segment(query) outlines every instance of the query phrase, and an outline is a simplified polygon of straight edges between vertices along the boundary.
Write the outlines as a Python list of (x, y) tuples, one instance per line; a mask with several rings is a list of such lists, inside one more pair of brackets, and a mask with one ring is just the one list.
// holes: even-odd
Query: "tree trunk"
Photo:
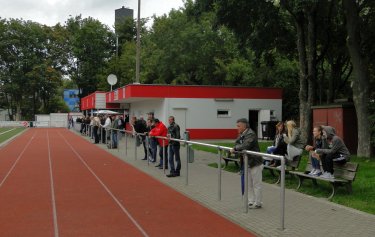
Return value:
[(299, 92), (299, 105), (300, 123), (299, 125), (303, 134), (306, 134), (305, 130), (306, 128), (306, 120), (308, 120), (305, 112), (308, 108), (307, 101), (307, 93), (308, 95), (307, 86), (307, 74), (308, 68), (306, 64), (307, 60), (306, 52), (305, 33), (305, 20), (304, 16), (301, 12), (296, 18), (297, 40), (297, 45), (299, 60), (299, 81), (300, 85)]
[(16, 116), (15, 121), (20, 121), (21, 117), (21, 103), (19, 100), (16, 104)]
[(307, 78), (308, 82), (308, 92), (306, 110), (304, 111), (305, 115), (305, 125), (302, 130), (302, 135), (309, 144), (312, 142), (312, 136), (310, 135), (312, 130), (312, 113), (311, 106), (315, 104), (316, 92), (317, 69), (316, 40), (316, 4), (310, 8), (306, 10), (307, 14), (308, 23), (307, 34), (307, 39), (308, 43), (307, 48), (307, 54), (308, 76)]
[(359, 17), (358, 7), (355, 0), (343, 0), (343, 5), (347, 22), (347, 45), (353, 67), (353, 72), (354, 74), (352, 86), (353, 92), (353, 100), (355, 105), (358, 124), (358, 144), (357, 155), (360, 156), (371, 157), (371, 130), (368, 122), (369, 112), (368, 108), (369, 104), (369, 81), (368, 62), (366, 57), (361, 54), (360, 40)]

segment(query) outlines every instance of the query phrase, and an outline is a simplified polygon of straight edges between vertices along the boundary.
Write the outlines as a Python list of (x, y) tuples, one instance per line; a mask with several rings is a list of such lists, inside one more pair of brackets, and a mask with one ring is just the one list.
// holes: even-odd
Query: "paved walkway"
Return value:
[(128, 163), (148, 174), (152, 177), (171, 187), (219, 214), (240, 225), (258, 235), (266, 237), (283, 236), (321, 236), (330, 237), (338, 236), (342, 237), (347, 236), (375, 236), (375, 215), (369, 214), (329, 202), (325, 199), (313, 197), (287, 189), (285, 193), (286, 200), (285, 209), (285, 230), (280, 230), (280, 188), (276, 185), (264, 183), (263, 201), (264, 205), (262, 209), (251, 210), (247, 213), (244, 212), (242, 197), (240, 191), (240, 179), (238, 174), (222, 171), (222, 200), (218, 202), (218, 174), (217, 170), (206, 165), (215, 162), (218, 157), (214, 154), (195, 151), (195, 161), (189, 165), (189, 184), (185, 186), (186, 178), (186, 149), (181, 146), (182, 166), (181, 177), (167, 178), (162, 170), (155, 168), (153, 163), (147, 164), (147, 161), (143, 161), (143, 148), (139, 147), (137, 151), (137, 160), (135, 156), (134, 139), (128, 139), (128, 149), (125, 153), (125, 138), (121, 138), (119, 149), (108, 150), (102, 143), (97, 145)]

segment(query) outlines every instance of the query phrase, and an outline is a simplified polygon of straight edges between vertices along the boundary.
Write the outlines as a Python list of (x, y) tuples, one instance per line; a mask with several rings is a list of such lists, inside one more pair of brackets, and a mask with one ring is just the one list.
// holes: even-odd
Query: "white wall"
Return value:
[[(280, 120), (282, 115), (282, 100), (272, 99), (235, 99), (231, 101), (216, 101), (213, 99), (189, 99), (169, 98), (167, 103), (168, 105), (167, 115), (173, 115), (173, 109), (181, 109), (186, 108), (186, 127), (189, 128), (234, 128), (236, 120), (240, 118), (248, 118), (248, 114), (249, 110), (273, 110), (277, 120)], [(217, 109), (226, 109), (230, 110), (230, 117), (224, 118), (217, 118)], [(258, 117), (259, 123), (258, 127), (260, 127), (261, 117)]]
[(95, 96), (96, 96), (95, 101), (95, 105), (94, 107), (98, 109), (106, 109), (106, 94), (104, 93), (96, 93)]
[(151, 100), (147, 100), (139, 102), (132, 102), (130, 105), (129, 113), (130, 117), (134, 116), (138, 118), (142, 115), (146, 120), (147, 118), (147, 113), (152, 112), (154, 112), (155, 118), (157, 118), (162, 121), (163, 121), (163, 123), (167, 122), (164, 111), (164, 99), (153, 99)]

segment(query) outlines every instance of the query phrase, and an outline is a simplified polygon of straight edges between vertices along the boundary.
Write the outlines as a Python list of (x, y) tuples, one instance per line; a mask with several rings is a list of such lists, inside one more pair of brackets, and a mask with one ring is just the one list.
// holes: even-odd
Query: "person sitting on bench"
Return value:
[(314, 146), (308, 145), (304, 149), (309, 152), (309, 156), (311, 163), (312, 169), (309, 175), (318, 176), (322, 175), (320, 164), (321, 157), (326, 155), (322, 154), (321, 156), (319, 155), (313, 151), (317, 149), (327, 148), (328, 147), (326, 139), (323, 135), (323, 127), (321, 126), (316, 126), (313, 128), (313, 132)]
[(337, 164), (344, 164), (348, 161), (350, 161), (350, 153), (342, 139), (336, 135), (334, 127), (329, 126), (323, 126), (323, 136), (326, 137), (329, 149), (316, 149), (315, 152), (321, 156), (322, 163), (323, 168), (324, 172), (320, 177), (328, 179), (334, 179), (333, 171), (334, 172), (333, 166), (334, 162)]
[[(287, 145), (284, 140), (283, 134), (285, 134), (285, 132), (284, 123), (281, 121), (276, 124), (276, 132), (275, 139), (272, 146), (267, 147), (267, 153), (270, 154), (279, 155), (283, 156), (287, 154)], [(280, 161), (278, 160), (273, 160), (270, 162), (270, 166), (272, 167), (276, 167), (280, 165)]]
[(289, 161), (293, 161), (294, 157), (299, 156), (301, 155), (305, 146), (305, 144), (302, 139), (301, 134), (301, 132), (299, 128), (297, 128), (296, 123), (292, 120), (290, 120), (286, 122), (287, 128), (287, 135), (284, 134), (284, 141), (288, 144), (287, 147), (287, 153), (289, 153), (285, 156), (288, 162)]

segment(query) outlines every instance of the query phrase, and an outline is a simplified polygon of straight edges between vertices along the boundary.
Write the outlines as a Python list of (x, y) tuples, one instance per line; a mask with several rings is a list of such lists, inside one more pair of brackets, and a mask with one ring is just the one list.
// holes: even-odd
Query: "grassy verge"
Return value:
[[(0, 144), (4, 142), (17, 134), (23, 131), (26, 128), (17, 128), (13, 130), (0, 135)], [(10, 129), (4, 129), (3, 132), (8, 130)]]
[[(353, 183), (353, 193), (349, 195), (344, 187), (339, 188), (333, 199), (331, 201), (342, 205), (366, 212), (371, 214), (375, 214), (375, 159), (371, 159), (352, 156), (351, 161), (359, 164), (359, 169), (355, 180)], [(302, 186), (298, 191), (312, 196), (325, 198), (329, 196), (331, 192), (331, 187), (329, 183), (325, 182), (319, 182), (317, 187), (309, 180), (305, 180)], [(298, 183), (298, 179), (289, 175), (287, 175), (285, 180), (286, 188), (292, 189), (296, 189)], [(263, 181), (269, 183), (274, 183), (277, 178), (272, 176), (268, 169), (263, 171)], [(233, 162), (230, 162), (228, 166), (224, 170), (231, 172), (237, 172), (239, 171)], [(300, 170), (304, 170), (308, 158), (306, 154), (302, 158), (299, 168)], [(195, 146), (194, 149), (217, 153), (216, 149), (206, 149), (205, 147)], [(261, 142), (260, 145), (261, 150), (263, 153), (270, 144), (269, 142)], [(217, 163), (212, 163), (208, 165), (211, 167), (217, 168)], [(233, 143), (227, 145), (221, 144), (215, 144), (217, 145), (233, 147)]]

